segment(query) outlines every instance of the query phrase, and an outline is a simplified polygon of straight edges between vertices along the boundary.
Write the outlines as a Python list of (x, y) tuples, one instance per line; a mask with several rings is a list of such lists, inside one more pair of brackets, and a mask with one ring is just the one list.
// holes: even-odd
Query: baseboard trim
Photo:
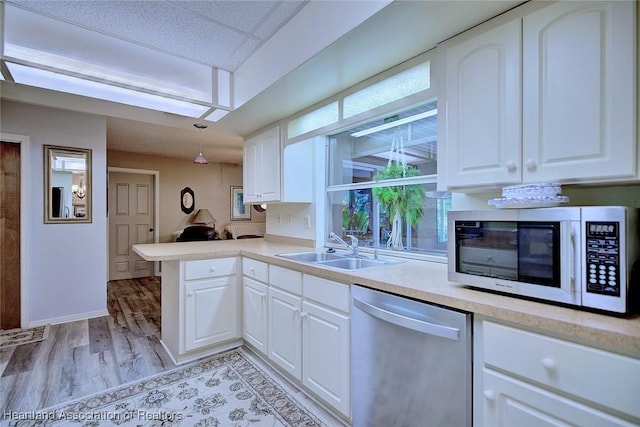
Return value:
[(27, 327), (36, 327), (45, 325), (50, 324), (58, 324), (76, 321), (85, 320), (98, 317), (108, 316), (109, 314), (108, 310), (105, 309), (71, 315), (33, 321), (29, 322)]

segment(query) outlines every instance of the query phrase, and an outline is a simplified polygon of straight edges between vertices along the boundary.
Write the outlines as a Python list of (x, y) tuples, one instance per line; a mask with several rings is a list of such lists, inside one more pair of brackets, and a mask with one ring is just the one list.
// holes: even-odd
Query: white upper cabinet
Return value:
[(544, 7), (534, 3), (515, 10), (444, 44), (446, 63), (446, 187), (453, 189), (487, 187), (533, 182), (557, 181), (562, 183), (617, 182), (638, 180), (638, 142), (636, 134), (636, 102), (635, 1), (612, 2), (560, 2)]
[(523, 98), (523, 141), (524, 181), (590, 181), (611, 178), (629, 178), (636, 174), (636, 150), (634, 73), (636, 69), (634, 49), (634, 21), (635, 13), (633, 0), (607, 2), (560, 2), (525, 16), (523, 20)]
[(244, 203), (260, 203), (270, 201), (280, 201), (280, 133), (279, 128), (277, 126), (244, 142), (243, 163), (243, 179)]
[(243, 179), (244, 203), (284, 202), (303, 202), (310, 203), (312, 199), (312, 183), (313, 159), (312, 140), (304, 141), (281, 148), (281, 134), (279, 125), (245, 141), (243, 153)]
[(465, 186), (471, 183), (478, 185), (491, 185), (497, 181), (507, 183), (521, 181), (520, 161), (521, 157), (521, 29), (520, 20), (515, 20), (457, 44), (446, 51), (446, 61), (447, 81), (446, 85), (447, 103), (447, 185), (451, 187)]

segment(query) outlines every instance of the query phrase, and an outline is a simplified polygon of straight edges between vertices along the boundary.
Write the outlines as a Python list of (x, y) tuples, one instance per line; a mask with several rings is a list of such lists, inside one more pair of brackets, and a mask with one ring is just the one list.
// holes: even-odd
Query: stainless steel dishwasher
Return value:
[(420, 302), (356, 285), (352, 287), (352, 310), (351, 351), (353, 418), (353, 427), (470, 427), (472, 422), (472, 358), (471, 315)]

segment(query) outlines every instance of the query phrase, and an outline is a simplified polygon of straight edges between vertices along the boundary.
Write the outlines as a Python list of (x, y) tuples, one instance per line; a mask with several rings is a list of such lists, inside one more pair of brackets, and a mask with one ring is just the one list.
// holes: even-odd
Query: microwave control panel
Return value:
[(612, 296), (620, 296), (620, 247), (619, 222), (592, 222), (586, 221), (586, 252), (587, 258), (586, 268), (587, 292)]

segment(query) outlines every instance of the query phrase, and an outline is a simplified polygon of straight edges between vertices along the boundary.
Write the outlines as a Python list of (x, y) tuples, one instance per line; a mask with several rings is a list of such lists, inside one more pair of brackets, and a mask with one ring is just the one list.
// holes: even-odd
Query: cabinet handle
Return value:
[(187, 295), (187, 297), (193, 297), (193, 292), (188, 292)]
[(214, 267), (210, 267), (210, 272), (215, 272), (216, 270), (216, 268)]
[(254, 276), (255, 276), (255, 268), (251, 267), (250, 269), (250, 273)]
[(494, 401), (495, 399), (495, 394), (493, 390), (484, 390), (483, 394), (486, 400), (490, 401)]
[(552, 358), (546, 357), (544, 358), (543, 358), (541, 362), (543, 367), (548, 371), (553, 371), (556, 369), (556, 365), (554, 360)]
[(527, 159), (525, 163), (525, 165), (528, 171), (534, 171), (537, 167), (536, 162), (531, 159)]
[(305, 312), (302, 312), (301, 314), (301, 318), (304, 320), (306, 320), (308, 316), (309, 315)]
[(505, 163), (505, 165), (506, 167), (509, 172), (514, 172), (516, 169), (516, 164), (511, 160), (510, 160)]

